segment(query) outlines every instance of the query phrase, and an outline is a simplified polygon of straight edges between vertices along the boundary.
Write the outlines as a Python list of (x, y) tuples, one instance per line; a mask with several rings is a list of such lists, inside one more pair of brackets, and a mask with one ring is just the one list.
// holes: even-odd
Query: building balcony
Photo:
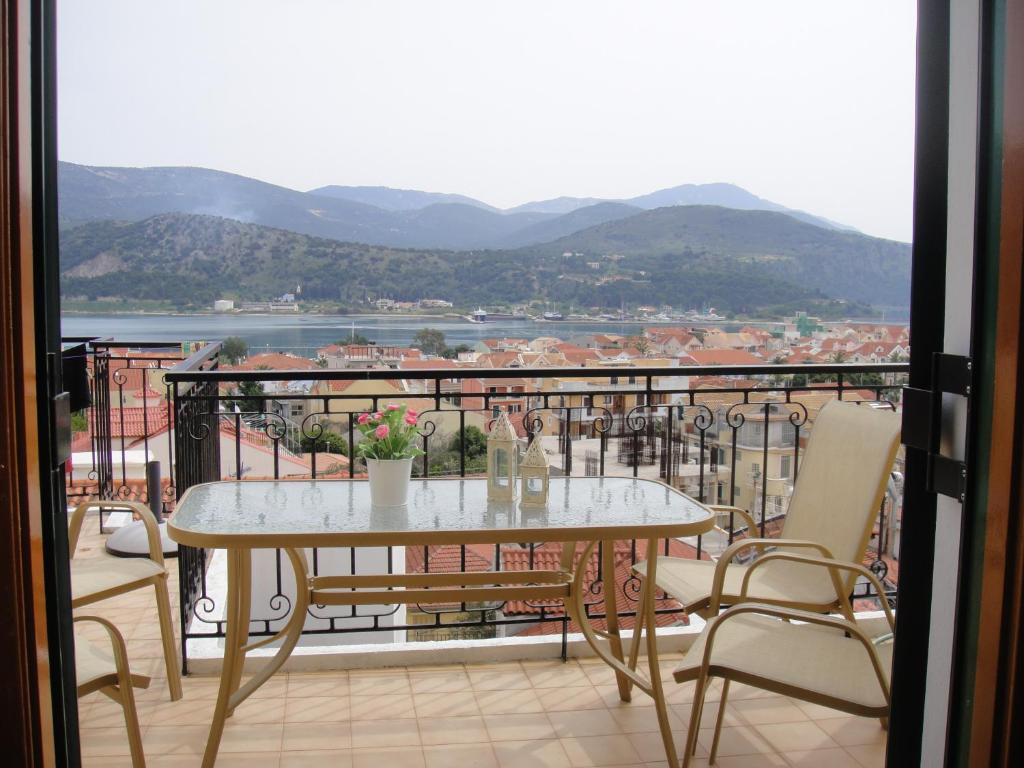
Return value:
[[(523, 641), (509, 638), (494, 642), (420, 643), (421, 649), (398, 656), (378, 645), (353, 648), (345, 663), (313, 670), (302, 656), (296, 656), (228, 720), (217, 766), (303, 766), (457, 768), (582, 768), (592, 766), (666, 767), (652, 700), (638, 692), (631, 703), (620, 702), (612, 671), (596, 657), (571, 655), (588, 647), (571, 641), (567, 661), (560, 659), (557, 643), (537, 643), (524, 652)], [(719, 765), (883, 767), (886, 734), (878, 723), (733, 683), (719, 753)], [(154, 677), (150, 687), (135, 693), (148, 766), (198, 766), (206, 743), (218, 686), (216, 666), (183, 678), (184, 698), (170, 702), (155, 609), (149, 592), (135, 592), (90, 606), (87, 612), (113, 621), (124, 633), (133, 670)], [(120, 706), (96, 692), (78, 702), (83, 765), (89, 768), (109, 768), (131, 765)], [(684, 742), (694, 686), (674, 684), (669, 676), (680, 650), (695, 634), (695, 630), (679, 630), (663, 655), (663, 676), (677, 745)], [(708, 698), (695, 765), (705, 766), (721, 685), (716, 681)], [(86, 523), (76, 557), (103, 557), (104, 536), (94, 515)], [(168, 560), (173, 585), (178, 571), (178, 560)], [(172, 607), (179, 607), (177, 594), (172, 590)]]
[[(259, 752), (257, 764), (360, 765), (659, 765), (661, 745), (650, 701), (619, 702), (607, 667), (593, 658), (561, 605), (512, 603), (492, 606), (371, 606), (354, 614), (311, 607), (300, 646), (283, 671), (230, 720), (221, 762)], [(145, 499), (145, 477), (129, 477), (127, 451), (143, 450), (163, 463), (162, 510), (172, 515), (176, 499), (192, 484), (230, 478), (358, 478), (363, 470), (352, 449), (359, 437), (349, 413), (403, 399), (427, 401), (419, 419), (424, 456), (415, 463), (417, 475), (472, 475), (483, 470), (465, 430), (472, 426), (486, 431), (507, 393), (447, 393), (438, 385), (450, 371), (325, 370), (219, 372), (216, 344), (181, 360), (169, 355), (145, 374), (166, 397), (150, 404), (139, 435), (120, 423), (125, 405), (117, 383), (150, 356), (110, 345), (93, 349), (92, 433), (69, 488), (73, 497)], [(834, 366), (836, 386), (808, 390), (786, 384), (784, 376), (807, 367), (761, 366), (759, 386), (716, 390), (658, 389), (667, 401), (620, 411), (561, 405), (568, 380), (589, 375), (585, 369), (545, 370), (518, 420), (523, 440), (542, 439), (553, 474), (630, 476), (663, 481), (706, 503), (736, 503), (737, 486), (761, 530), (749, 531), (724, 515), (709, 535), (664, 542), (665, 554), (713, 560), (737, 536), (775, 534), (785, 514), (773, 483), (750, 484), (717, 459), (721, 449), (735, 452), (739, 430), (729, 425), (777, 418), (777, 408), (788, 409), (797, 436), (789, 450), (795, 468), (816, 414), (827, 399), (863, 400), (898, 408), (892, 384), (853, 386), (850, 377), (873, 371), (871, 366)], [(147, 596), (118, 598), (101, 606), (126, 633), (132, 663), (159, 680), (139, 697), (148, 756), (191, 763), (205, 743), (223, 645), (225, 599), (223, 553), (186, 548), (171, 564), (178, 633), (184, 632), (185, 702), (167, 703), (157, 630)], [(782, 765), (808, 751), (851, 764), (880, 765), (885, 732), (837, 713), (749, 690), (729, 706), (724, 757)], [(545, 544), (369, 549), (360, 551), (312, 550), (313, 562), (324, 572), (534, 569), (554, 552)], [(858, 608), (868, 610), (894, 595), (901, 507), (898, 487), (883, 503), (865, 561), (884, 581), (886, 596), (857, 585)], [(275, 633), (288, 614), (290, 581), (277, 552), (266, 551), (258, 566), (251, 632), (254, 638)], [(379, 390), (324, 386), (320, 393), (291, 397), (307, 407), (297, 431), (273, 411), (271, 398), (239, 394), (240, 383), (259, 384), (270, 390), (289, 380), (380, 382)], [(94, 766), (117, 763), (123, 739), (110, 737), (118, 725), (108, 702), (83, 700), (83, 751)], [(686, 617), (674, 600), (659, 600), (659, 639), (669, 660), (692, 641), (703, 622)], [(646, 556), (641, 541), (616, 542), (616, 590), (622, 595), (619, 622), (629, 634), (633, 620), (629, 565)], [(92, 515), (79, 552), (103, 557), (99, 517)], [(681, 732), (692, 692), (670, 683), (669, 696)], [(587, 616), (599, 625), (604, 621), (603, 586), (595, 581)], [(716, 367), (714, 375), (752, 377), (753, 372)], [(487, 370), (488, 378), (522, 376), (519, 371)], [(344, 451), (330, 445), (327, 431), (344, 440)], [(602, 391), (581, 382), (579, 395)], [(652, 369), (641, 378), (669, 375)]]

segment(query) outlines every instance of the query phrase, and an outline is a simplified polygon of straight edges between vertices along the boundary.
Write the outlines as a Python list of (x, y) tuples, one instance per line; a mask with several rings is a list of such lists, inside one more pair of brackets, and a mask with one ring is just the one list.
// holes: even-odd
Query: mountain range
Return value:
[(89, 221), (104, 220), (135, 221), (163, 213), (186, 213), (219, 216), (337, 240), (400, 247), (456, 249), (512, 248), (539, 243), (596, 224), (622, 219), (645, 210), (680, 205), (717, 205), (734, 209), (777, 211), (831, 230), (850, 228), (762, 199), (732, 184), (684, 185), (625, 200), (615, 201), (565, 197), (529, 203), (503, 211), (467, 196), (377, 187), (329, 186), (302, 192), (234, 174), (201, 168), (179, 167), (136, 168), (83, 166), (61, 161), (58, 168), (60, 217), (65, 228)]
[(326, 187), (304, 193), (241, 176), (199, 168), (104, 168), (59, 164), (62, 279), (66, 296), (152, 298), (191, 308), (206, 307), (218, 296), (261, 301), (303, 285), (302, 299), (360, 307), (368, 297), (389, 296), (398, 299), (443, 298), (465, 305), (541, 301), (585, 307), (617, 308), (624, 304), (711, 305), (733, 312), (756, 313), (838, 301), (867, 306), (904, 307), (908, 305), (910, 248), (907, 244), (875, 238), (807, 214), (795, 212), (728, 184), (686, 185), (623, 201), (562, 197), (501, 211), (469, 197), (381, 187)]

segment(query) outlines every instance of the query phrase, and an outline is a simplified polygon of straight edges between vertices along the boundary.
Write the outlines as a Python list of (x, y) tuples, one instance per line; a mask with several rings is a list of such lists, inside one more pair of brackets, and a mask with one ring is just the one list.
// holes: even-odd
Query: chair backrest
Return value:
[[(900, 420), (895, 412), (835, 400), (823, 407), (814, 422), (791, 499), (781, 537), (808, 540), (826, 545), (836, 560), (860, 562), (869, 541), (873, 522), (878, 514), (889, 476), (899, 446)], [(850, 576), (850, 588), (855, 577)]]

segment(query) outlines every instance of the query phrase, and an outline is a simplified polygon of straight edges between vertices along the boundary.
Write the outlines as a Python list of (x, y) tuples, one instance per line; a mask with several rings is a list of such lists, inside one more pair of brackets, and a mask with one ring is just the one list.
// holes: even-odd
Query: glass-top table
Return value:
[(215, 482), (191, 487), (183, 496), (169, 525), (170, 535), (181, 544), (205, 547), (251, 547), (374, 546), (423, 544), (498, 543), (690, 536), (707, 531), (712, 512), (705, 506), (662, 483), (644, 479), (609, 477), (551, 478), (548, 505), (538, 508), (488, 500), (486, 478), (412, 480), (407, 506), (387, 508), (371, 507), (368, 482), (341, 480), (298, 480)]
[[(606, 630), (591, 627), (583, 600), (589, 590), (583, 580), (600, 541), (601, 581), (615, 585), (614, 540), (645, 539), (648, 553), (658, 552), (658, 539), (699, 535), (714, 528), (713, 510), (664, 484), (644, 479), (603, 477), (551, 478), (548, 504), (538, 507), (488, 500), (486, 478), (413, 480), (406, 507), (373, 508), (367, 482), (346, 480), (223, 481), (193, 486), (183, 494), (167, 527), (170, 537), (182, 545), (227, 549), (227, 605), (224, 659), (219, 692), (203, 762), (204, 768), (214, 767), (226, 717), (284, 664), (297, 642), (310, 604), (348, 605), (523, 600), (561, 600), (594, 652), (615, 670), (620, 698), (628, 702), (634, 685), (654, 697), (660, 728), (670, 736), (668, 714), (655, 664), (648, 679), (636, 672), (636, 652), (626, 665), (619, 633), (616, 589), (604, 590)], [(502, 543), (563, 542), (561, 561), (557, 570), (391, 574), (309, 575), (305, 547), (412, 546), (430, 544)], [(279, 548), (287, 555), (295, 577), (296, 597), (289, 620), (277, 635), (249, 643), (252, 549)], [(657, 556), (647, 561), (632, 642), (639, 644), (641, 626), (655, 627), (654, 598)], [(242, 679), (247, 652), (278, 641), (282, 643), (273, 658), (243, 684)], [(648, 656), (658, 656), (654, 631), (645, 632)]]

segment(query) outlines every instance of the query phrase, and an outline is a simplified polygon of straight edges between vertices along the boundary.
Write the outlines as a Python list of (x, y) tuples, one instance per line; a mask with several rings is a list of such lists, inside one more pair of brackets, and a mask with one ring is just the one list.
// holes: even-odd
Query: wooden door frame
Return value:
[(59, 353), (59, 300), (56, 282), (56, 218), (55, 21), (53, 0), (0, 0), (0, 86), (4, 90), (0, 102), (0, 425), (0, 580), (9, 602), (0, 630), (0, 735), (8, 762), (28, 766), (62, 766), (80, 763), (67, 560), (67, 532), (63, 502), (63, 475), (56, 463), (51, 397), (60, 387)]

